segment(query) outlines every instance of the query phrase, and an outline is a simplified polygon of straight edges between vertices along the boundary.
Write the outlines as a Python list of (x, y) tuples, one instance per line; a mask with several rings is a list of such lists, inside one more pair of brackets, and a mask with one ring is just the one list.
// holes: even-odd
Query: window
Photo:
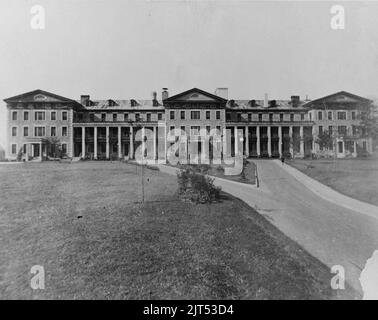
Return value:
[(337, 115), (338, 120), (346, 120), (346, 112), (338, 112)]
[(318, 111), (318, 120), (323, 120), (323, 112), (322, 111)]
[(313, 113), (309, 112), (309, 118), (311, 122), (312, 120), (312, 114)]
[(352, 126), (352, 131), (353, 135), (357, 135), (358, 134), (358, 130), (357, 126), (352, 125), (354, 126)]
[(116, 123), (117, 119), (117, 114), (115, 113), (113, 113), (113, 121), (115, 121)]
[(25, 144), (23, 144), (23, 153), (26, 154), (27, 152), (27, 145)]
[(17, 152), (17, 144), (12, 144), (11, 147), (12, 154), (16, 154)]
[(147, 122), (151, 122), (151, 114), (149, 113), (147, 113)]
[(290, 121), (292, 121), (293, 123), (294, 119), (294, 114), (290, 114)]
[(13, 111), (12, 114), (12, 120), (15, 120), (13, 121), (17, 120), (17, 111)]
[(237, 113), (237, 121), (242, 121), (242, 114), (241, 113)]
[(301, 114), (301, 120), (303, 121), (305, 118), (305, 116), (302, 112)]
[(180, 111), (180, 118), (181, 120), (185, 120), (185, 111)]
[(211, 128), (210, 126), (206, 126), (206, 131), (209, 136)]
[(338, 126), (338, 134), (341, 135), (345, 135), (347, 131), (347, 127), (345, 126)]
[(170, 111), (170, 120), (174, 120), (175, 118), (175, 112), (174, 111)]
[(172, 136), (176, 135), (175, 134), (175, 126), (170, 126), (169, 134)]
[(262, 114), (260, 114), (262, 113), (258, 114), (259, 122), (262, 122)]
[(65, 121), (67, 120), (67, 111), (63, 111), (62, 114), (62, 120)]
[(57, 112), (53, 111), (51, 113), (51, 120), (56, 120), (56, 113)]
[(103, 113), (101, 115), (101, 121), (104, 122), (106, 121), (106, 115), (107, 114)]
[(17, 127), (12, 127), (12, 136), (17, 136)]
[(328, 120), (332, 120), (333, 116), (332, 115), (332, 111), (328, 111)]
[(231, 114), (230, 113), (226, 113), (226, 121), (230, 121), (231, 119)]
[(137, 113), (135, 115), (135, 121), (140, 121), (141, 120), (140, 115), (141, 114)]
[(206, 120), (210, 120), (210, 111), (206, 111)]
[(328, 132), (331, 137), (333, 134), (333, 127), (331, 126), (328, 127)]
[(124, 113), (124, 121), (128, 121), (129, 119), (129, 114), (128, 113)]
[(68, 144), (64, 143), (62, 145), (62, 153), (65, 155), (67, 152), (67, 145)]
[(216, 120), (220, 120), (220, 118), (221, 114), (220, 111), (216, 111)]
[(45, 112), (41, 111), (36, 111), (35, 114), (35, 120), (45, 120)]
[(181, 126), (181, 130), (180, 134), (183, 135), (185, 135), (185, 126)]
[(162, 120), (163, 113), (162, 115), (162, 113), (158, 113), (158, 120)]
[(273, 115), (271, 112), (269, 115), (269, 121), (272, 122), (273, 120)]
[(319, 126), (319, 130), (317, 131), (319, 131), (319, 135), (322, 135), (323, 133), (323, 126)]
[(29, 112), (28, 111), (24, 111), (24, 121), (30, 120), (29, 119)]
[(343, 153), (343, 142), (339, 141), (341, 142), (338, 142), (338, 151), (339, 153)]
[(356, 112), (354, 111), (353, 110), (351, 114), (352, 120), (356, 120)]
[(250, 113), (248, 113), (248, 120), (249, 122), (252, 121), (252, 114)]
[(89, 116), (90, 122), (94, 122), (95, 121), (94, 114), (95, 113), (90, 113)]
[(84, 121), (83, 120), (83, 112), (82, 114), (81, 112), (77, 114), (78, 120), (80, 122)]
[(284, 121), (283, 120), (283, 118), (284, 116), (282, 112), (280, 115), (280, 122)]
[(200, 133), (200, 126), (191, 126), (191, 135), (199, 135)]
[(67, 136), (68, 135), (67, 132), (67, 127), (62, 127), (62, 136)]
[(221, 132), (221, 126), (216, 126), (217, 135), (218, 133), (220, 136)]
[(191, 119), (194, 120), (199, 120), (200, 118), (200, 111), (191, 111)]
[(27, 137), (28, 135), (29, 137), (29, 127), (24, 127), (23, 130), (23, 136)]
[(40, 137), (45, 136), (45, 127), (36, 127), (34, 128), (35, 130), (34, 134), (36, 137)]

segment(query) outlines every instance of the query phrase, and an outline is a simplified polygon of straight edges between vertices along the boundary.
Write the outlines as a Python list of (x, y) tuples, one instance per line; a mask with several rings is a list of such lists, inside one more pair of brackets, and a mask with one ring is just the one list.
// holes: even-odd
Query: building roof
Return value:
[(259, 110), (263, 111), (264, 110), (269, 110), (273, 111), (282, 110), (301, 110), (305, 111), (305, 110), (302, 106), (306, 103), (302, 101), (299, 101), (298, 106), (294, 107), (292, 104), (291, 100), (275, 100), (276, 102), (275, 106), (272, 106), (264, 107), (264, 100), (254, 100), (255, 101), (255, 105), (253, 106), (252, 102), (253, 100), (228, 100), (228, 101), (226, 105), (226, 109), (237, 110), (246, 110), (250, 111)]
[[(126, 110), (130, 111), (135, 110), (164, 110), (164, 107), (161, 101), (157, 101), (157, 105), (154, 105), (153, 100), (133, 100), (135, 99), (123, 100), (108, 99), (104, 100), (90, 100), (90, 105), (86, 106), (82, 106), (87, 110), (91, 110), (95, 111), (104, 110)], [(114, 105), (109, 104), (110, 100), (114, 102)], [(76, 102), (80, 103), (80, 99)]]

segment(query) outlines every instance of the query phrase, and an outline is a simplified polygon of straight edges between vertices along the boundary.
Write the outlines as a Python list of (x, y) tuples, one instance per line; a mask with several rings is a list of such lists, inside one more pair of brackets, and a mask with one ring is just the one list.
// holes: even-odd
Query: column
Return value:
[(106, 159), (109, 159), (109, 126), (106, 126)]
[(293, 143), (294, 143), (293, 140), (293, 127), (291, 126), (289, 126), (289, 140), (290, 142), (289, 146), (290, 154), (292, 158), (294, 157), (293, 146), (294, 148)]
[(249, 128), (247, 125), (245, 128), (245, 137), (246, 141), (245, 145), (246, 149), (245, 154), (248, 158), (249, 156)]
[(146, 155), (145, 144), (145, 127), (143, 126), (141, 130), (142, 138), (142, 155), (141, 159), (144, 160), (146, 158), (145, 153)]
[(85, 157), (85, 127), (82, 127), (82, 159), (86, 158)]
[(271, 157), (271, 128), (269, 125), (267, 128), (268, 144), (268, 156)]
[(30, 145), (28, 142), (26, 145), (26, 151), (25, 158), (26, 156), (26, 161), (29, 161), (29, 153)]
[(257, 156), (260, 156), (260, 126), (256, 126), (256, 139), (257, 137), (256, 144), (256, 148)]
[(40, 159), (42, 162), (42, 142), (41, 140), (39, 144), (40, 152)]
[(237, 126), (234, 126), (234, 146), (235, 156), (236, 158), (239, 152), (238, 147), (239, 138), (238, 140), (238, 137)]
[(165, 147), (164, 151), (165, 149), (164, 154), (164, 158), (166, 162), (167, 160), (167, 125), (165, 125), (164, 136), (164, 149)]
[(311, 132), (312, 140), (312, 153), (317, 153), (316, 146), (316, 140), (315, 136), (316, 138), (315, 126), (312, 126)]
[(134, 152), (134, 142), (133, 131), (133, 127), (130, 127), (130, 140), (129, 155), (129, 159), (133, 159), (134, 157), (133, 158)]
[(156, 160), (157, 158), (156, 154), (157, 146), (157, 139), (156, 128), (154, 125), (153, 130), (153, 159)]
[(118, 152), (118, 157), (120, 160), (122, 156), (121, 143), (121, 126), (118, 126), (118, 148), (117, 146)]
[(94, 159), (97, 160), (97, 128), (95, 125), (94, 130)]
[(303, 126), (300, 126), (300, 153), (303, 158), (304, 155), (304, 139), (303, 130)]
[(282, 126), (278, 126), (278, 133), (279, 139), (278, 144), (279, 152), (279, 156), (281, 157), (283, 156), (282, 149)]

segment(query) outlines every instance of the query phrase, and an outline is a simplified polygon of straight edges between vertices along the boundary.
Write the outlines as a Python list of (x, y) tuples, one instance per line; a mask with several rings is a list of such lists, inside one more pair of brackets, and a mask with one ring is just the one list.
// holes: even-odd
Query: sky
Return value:
[[(200, 1), (176, 0), (0, 0), (0, 144), (5, 144), (5, 104), (2, 99), (36, 89), (41, 89), (77, 100), (81, 94), (90, 94), (93, 99), (149, 99), (153, 90), (160, 94), (162, 87), (168, 87), (170, 95), (195, 87), (212, 92), (218, 87), (229, 87), (229, 99), (262, 99), (266, 92), (270, 99), (288, 99), (292, 94), (313, 99), (342, 90), (367, 97), (378, 97), (378, 2), (302, 1)], [(331, 29), (331, 6), (341, 4), (345, 11), (345, 29)], [(45, 29), (39, 30), (32, 29), (30, 22), (34, 15), (29, 11), (37, 3), (45, 9)]]

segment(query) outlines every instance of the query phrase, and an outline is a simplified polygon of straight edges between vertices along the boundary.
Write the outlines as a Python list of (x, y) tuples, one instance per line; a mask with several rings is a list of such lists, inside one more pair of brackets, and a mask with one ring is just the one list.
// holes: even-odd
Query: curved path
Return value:
[[(311, 254), (328, 266), (341, 265), (345, 268), (346, 281), (362, 295), (362, 290), (359, 280), (360, 274), (365, 265), (366, 261), (378, 247), (378, 212), (377, 218), (351, 210), (328, 201), (313, 192), (282, 168), (282, 164), (269, 160), (252, 160), (257, 165), (260, 182), (260, 188), (221, 179), (215, 179), (215, 184), (221, 186), (222, 190), (239, 198), (257, 210), (288, 236), (298, 243)], [(167, 168), (166, 172), (175, 173), (175, 168)]]

